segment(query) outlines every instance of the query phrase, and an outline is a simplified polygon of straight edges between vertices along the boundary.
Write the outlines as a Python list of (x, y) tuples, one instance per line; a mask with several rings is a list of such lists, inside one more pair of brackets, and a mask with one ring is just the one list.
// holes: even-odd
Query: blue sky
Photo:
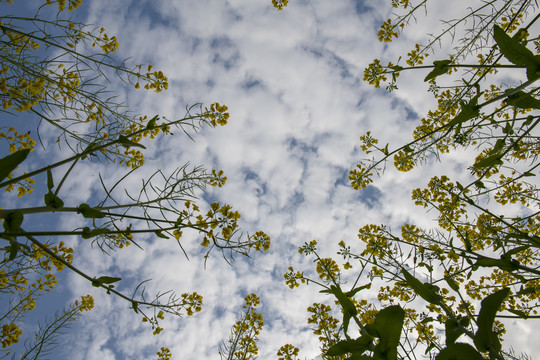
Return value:
[[(452, 178), (467, 176), (463, 166), (467, 154), (459, 153), (448, 157), (444, 164), (430, 163), (424, 168), (401, 175), (391, 169), (364, 192), (356, 192), (348, 185), (347, 174), (362, 157), (358, 137), (370, 129), (382, 143), (403, 144), (422, 114), (434, 104), (419, 76), (404, 74), (399, 90), (390, 94), (362, 83), (363, 69), (375, 58), (393, 59), (408, 52), (425, 34), (441, 27), (440, 16), (459, 16), (469, 1), (439, 2), (429, 7), (430, 17), (419, 22), (390, 48), (377, 41), (378, 25), (391, 14), (390, 1), (370, 0), (315, 1), (291, 0), (286, 10), (277, 13), (270, 0), (122, 1), (87, 0), (75, 13), (80, 21), (104, 27), (118, 38), (120, 59), (130, 57), (133, 63), (151, 63), (169, 77), (169, 91), (156, 95), (115, 82), (109, 87), (136, 112), (173, 118), (183, 115), (186, 106), (200, 102), (208, 105), (216, 101), (228, 105), (231, 117), (226, 128), (204, 129), (194, 136), (195, 142), (179, 133), (148, 146), (147, 163), (128, 186), (137, 186), (141, 178), (159, 168), (169, 171), (187, 162), (224, 170), (229, 179), (225, 187), (200, 196), (229, 203), (242, 214), (241, 227), (249, 233), (261, 229), (272, 237), (272, 249), (266, 254), (254, 254), (251, 259), (238, 257), (231, 267), (216, 253), (205, 266), (197, 236), (186, 237), (185, 250), (191, 255), (188, 262), (174, 242), (143, 238), (144, 252), (132, 247), (105, 257), (80, 239), (70, 239), (78, 254), (77, 265), (93, 274), (120, 274), (127, 281), (119, 287), (127, 293), (136, 280), (153, 279), (149, 289), (196, 291), (204, 295), (204, 311), (190, 318), (164, 320), (164, 332), (155, 337), (125, 303), (89, 286), (86, 281), (66, 273), (69, 289), (48, 302), (70, 301), (89, 292), (94, 296), (97, 306), (74, 326), (58, 353), (69, 353), (72, 359), (144, 359), (154, 354), (162, 346), (169, 346), (177, 359), (217, 359), (220, 342), (226, 340), (246, 294), (254, 292), (261, 296), (265, 325), (259, 341), (260, 359), (273, 358), (281, 345), (290, 342), (301, 349), (301, 357), (314, 358), (319, 354), (317, 338), (306, 330), (306, 307), (317, 301), (332, 301), (319, 294), (315, 285), (290, 291), (282, 279), (289, 265), (308, 272), (314, 270), (314, 264), (297, 253), (297, 247), (316, 238), (322, 257), (335, 256), (340, 239), (355, 243), (357, 230), (367, 223), (385, 223), (396, 229), (406, 221), (431, 228), (433, 216), (410, 202), (411, 189), (425, 185), (432, 175), (446, 174)], [(98, 182), (95, 164), (80, 164), (64, 194), (66, 202), (88, 201)], [(540, 346), (510, 332), (508, 343), (532, 354), (540, 350)], [(115, 167), (105, 166), (99, 170), (113, 178), (121, 173)], [(533, 330), (516, 325), (524, 335)], [(40, 202), (42, 194), (36, 194), (35, 201)]]

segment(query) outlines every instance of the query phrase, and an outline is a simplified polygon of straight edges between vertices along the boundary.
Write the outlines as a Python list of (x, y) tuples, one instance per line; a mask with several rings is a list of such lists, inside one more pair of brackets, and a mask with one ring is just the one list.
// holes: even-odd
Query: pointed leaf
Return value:
[(135, 142), (131, 140), (127, 137), (123, 135), (120, 135), (118, 141), (121, 145), (127, 148), (132, 147), (130, 146), (139, 147), (145, 149), (146, 149), (144, 145)]
[(92, 208), (88, 205), (88, 204), (84, 203), (78, 207), (78, 213), (82, 214), (84, 218), (104, 218), (106, 214), (96, 209)]
[(464, 333), (462, 327), (466, 327), (469, 325), (470, 321), (469, 317), (465, 317), (457, 320), (453, 318), (448, 318), (445, 323), (446, 345), (448, 346), (454, 344), (457, 339)]
[(525, 109), (540, 109), (540, 100), (537, 99), (530, 94), (522, 91), (519, 91), (507, 97), (506, 102), (507, 104), (518, 108)]
[(482, 360), (484, 359), (480, 353), (470, 345), (465, 343), (456, 343), (448, 346), (439, 353), (435, 358), (437, 360)]
[(351, 353), (360, 355), (364, 352), (370, 349), (370, 346), (373, 340), (374, 339), (367, 335), (364, 335), (354, 340), (347, 340), (341, 341), (335, 344), (329, 348), (326, 354), (328, 356), (337, 356), (346, 354)]
[(398, 305), (394, 305), (381, 310), (375, 317), (374, 328), (376, 331), (380, 340), (374, 349), (374, 358), (378, 358), (388, 360), (396, 360), (398, 355), (397, 350), (403, 325), (405, 313), (403, 309)]
[(319, 291), (322, 293), (329, 293), (334, 295), (338, 300), (343, 310), (343, 325), (344, 333), (347, 334), (348, 327), (349, 323), (351, 317), (357, 314), (357, 310), (355, 306), (347, 295), (343, 293), (339, 287), (332, 285), (330, 289)]
[(50, 192), (53, 189), (54, 185), (52, 173), (50, 169), (48, 169), (47, 172), (47, 187)]
[(158, 230), (154, 232), (156, 236), (158, 236), (160, 238), (168, 239), (169, 237), (163, 234), (161, 231)]
[(453, 280), (454, 279), (450, 276), (445, 276), (444, 278), (447, 283), (450, 287), (451, 289), (457, 292), (459, 292), (459, 286), (457, 282)]
[(435, 304), (439, 304), (442, 297), (433, 290), (433, 289), (422, 283), (408, 272), (407, 270), (403, 269), (402, 271), (408, 284), (414, 291), (418, 295), (430, 303)]
[(434, 68), (425, 78), (424, 81), (426, 82), (440, 75), (446, 74), (450, 69), (450, 64), (453, 62), (450, 60), (441, 60), (433, 62)]
[(519, 40), (511, 37), (500, 27), (496, 24), (494, 27), (494, 38), (502, 54), (511, 62), (515, 65), (520, 66), (531, 66), (538, 65), (538, 61), (533, 53), (525, 46), (519, 42)]
[(64, 203), (60, 198), (50, 191), (48, 193), (44, 195), (44, 201), (46, 206), (49, 206), (56, 209), (62, 208), (64, 205)]
[(23, 149), (16, 152), (0, 159), (0, 181), (4, 180), (21, 162), (25, 160), (31, 149)]
[(152, 119), (148, 121), (146, 128), (146, 129), (151, 130), (155, 128), (156, 126), (156, 122), (159, 118), (158, 115), (157, 115), (152, 118)]
[(503, 29), (496, 25), (494, 27), (494, 38), (502, 54), (512, 63), (517, 66), (523, 66), (527, 68), (527, 76), (528, 80), (535, 80), (540, 76), (539, 72), (540, 68), (540, 57), (532, 53), (525, 45), (521, 44), (518, 38), (510, 37)]
[(479, 351), (486, 352), (490, 350), (497, 352), (501, 351), (501, 344), (496, 333), (493, 330), (493, 326), (496, 314), (501, 305), (510, 292), (510, 288), (504, 288), (486, 297), (481, 303), (481, 308), (477, 319), (478, 329), (474, 337), (474, 343)]
[(109, 229), (103, 228), (99, 228), (91, 230), (90, 229), (89, 227), (85, 227), (82, 229), (82, 233), (83, 232), (81, 236), (84, 239), (88, 239), (97, 236), (109, 233), (110, 231)]
[(18, 232), (23, 221), (24, 217), (23, 213), (20, 211), (16, 210), (9, 213), (4, 219), (3, 226), (6, 232)]

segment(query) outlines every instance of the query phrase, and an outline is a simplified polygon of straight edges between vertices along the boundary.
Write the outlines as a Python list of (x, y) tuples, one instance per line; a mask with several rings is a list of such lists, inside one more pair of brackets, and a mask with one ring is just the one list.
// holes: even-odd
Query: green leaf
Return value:
[(482, 360), (484, 359), (480, 353), (476, 349), (470, 345), (465, 343), (456, 343), (448, 346), (439, 353), (435, 358), (437, 360)]
[(62, 208), (64, 205), (64, 203), (60, 198), (50, 191), (48, 193), (44, 195), (44, 201), (46, 206), (49, 206), (56, 209)]
[(48, 169), (47, 172), (47, 187), (50, 192), (53, 189), (54, 185), (52, 173), (50, 169)]
[(461, 110), (459, 114), (454, 117), (448, 124), (451, 129), (453, 126), (462, 124), (464, 122), (474, 118), (480, 115), (480, 106), (477, 105), (479, 97), (481, 96), (480, 88), (477, 85), (477, 94), (470, 100), (468, 104), (466, 103), (461, 103)]
[(522, 91), (519, 91), (507, 97), (506, 102), (507, 104), (518, 108), (525, 109), (540, 109), (540, 100), (537, 99), (530, 94)]
[(158, 230), (154, 232), (156, 236), (158, 236), (160, 238), (168, 239), (169, 237), (163, 234), (161, 231)]
[(118, 141), (121, 145), (127, 148), (132, 147), (130, 146), (139, 147), (145, 149), (146, 149), (144, 145), (135, 142), (131, 140), (127, 137), (123, 135), (120, 135)]
[(121, 280), (121, 278), (116, 277), (102, 276), (100, 277), (92, 280), (92, 285), (96, 287), (100, 287), (102, 285), (107, 285), (112, 284)]
[(82, 229), (82, 233), (83, 232), (81, 236), (83, 239), (87, 239), (100, 235), (106, 234), (110, 232), (110, 230), (105, 228), (98, 228), (90, 230), (90, 228), (89, 227), (85, 227)]
[(24, 216), (22, 212), (18, 210), (9, 213), (4, 219), (3, 226), (5, 231), (8, 232), (18, 232), (20, 231), (20, 227), (23, 221), (24, 217)]
[(371, 283), (367, 283), (367, 284), (361, 286), (353, 289), (349, 291), (346, 293), (344, 294), (350, 298), (354, 296), (355, 294), (364, 289), (368, 289), (371, 287)]
[(96, 209), (92, 208), (88, 205), (88, 204), (84, 203), (78, 207), (78, 213), (82, 214), (84, 218), (104, 218), (106, 214)]
[(450, 287), (451, 289), (457, 292), (459, 292), (459, 286), (457, 282), (455, 282), (451, 276), (445, 276), (444, 278), (447, 283)]
[(357, 339), (353, 339), (341, 341), (335, 344), (329, 348), (326, 354), (328, 356), (336, 356), (343, 355), (349, 353), (361, 355), (364, 352), (370, 349), (372, 344), (373, 338), (367, 335), (363, 335)]
[(31, 149), (23, 149), (16, 152), (0, 159), (0, 181), (4, 180), (13, 170), (15, 170), (20, 163), (25, 160)]
[(159, 118), (158, 115), (155, 115), (147, 124), (146, 129), (151, 130), (153, 130), (156, 126), (156, 122)]
[(441, 296), (434, 291), (434, 289), (422, 283), (408, 272), (407, 270), (403, 269), (402, 271), (408, 284), (414, 291), (418, 295), (430, 303), (435, 304), (440, 304)]
[(480, 267), (497, 267), (504, 271), (511, 272), (515, 271), (515, 270), (519, 269), (519, 263), (517, 260), (513, 260), (509, 258), (505, 258), (497, 259), (486, 257), (480, 256), (476, 262), (473, 266), (473, 270), (477, 270)]
[(514, 314), (519, 316), (520, 318), (527, 319), (529, 316), (527, 314), (522, 311), (513, 309), (508, 309), (506, 310)]
[(450, 60), (441, 60), (433, 62), (434, 68), (425, 78), (424, 81), (426, 82), (440, 75), (446, 74), (450, 69), (450, 64), (453, 62)]
[(453, 318), (448, 318), (445, 323), (446, 345), (449, 346), (455, 343), (455, 342), (464, 332), (461, 327), (465, 327), (469, 326), (470, 320), (468, 317), (464, 317), (457, 320)]
[(525, 45), (521, 44), (517, 38), (510, 37), (503, 29), (496, 25), (494, 27), (494, 38), (502, 54), (512, 63), (517, 66), (523, 66), (527, 68), (527, 76), (528, 80), (536, 80), (539, 76), (538, 71), (540, 68), (540, 57), (533, 54)]
[(15, 259), (20, 245), (17, 241), (10, 241), (11, 244), (9, 248), (9, 259), (10, 261)]
[(481, 303), (481, 307), (477, 321), (478, 329), (473, 339), (476, 347), (480, 352), (485, 352), (490, 351), (499, 352), (501, 349), (501, 344), (496, 333), (493, 330), (493, 326), (496, 314), (501, 305), (510, 292), (510, 288), (504, 288), (486, 297)]
[(136, 301), (132, 301), (132, 308), (137, 315), (138, 313), (138, 303)]
[(343, 310), (343, 325), (344, 333), (347, 334), (348, 327), (349, 323), (351, 317), (357, 314), (357, 310), (355, 306), (347, 295), (343, 293), (339, 287), (333, 285), (327, 290), (321, 290), (320, 293), (329, 293), (334, 295), (338, 300)]
[(379, 359), (377, 358), (388, 360), (396, 360), (398, 354), (397, 349), (399, 345), (400, 337), (403, 325), (405, 313), (403, 309), (398, 305), (394, 305), (381, 310), (375, 317), (374, 327), (380, 340), (374, 349), (374, 358)]

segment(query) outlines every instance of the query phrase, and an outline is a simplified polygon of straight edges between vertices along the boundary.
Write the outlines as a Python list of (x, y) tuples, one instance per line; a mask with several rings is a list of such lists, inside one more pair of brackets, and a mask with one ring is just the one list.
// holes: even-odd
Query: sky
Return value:
[[(37, 306), (39, 311), (88, 293), (94, 296), (97, 306), (74, 325), (56, 354), (68, 354), (71, 359), (148, 359), (162, 346), (170, 347), (176, 359), (217, 359), (220, 342), (228, 338), (230, 327), (238, 317), (245, 294), (258, 293), (265, 322), (259, 343), (260, 359), (273, 359), (280, 346), (290, 342), (301, 349), (300, 358), (315, 358), (320, 354), (318, 339), (308, 330), (306, 308), (314, 302), (331, 302), (315, 285), (289, 290), (282, 277), (289, 267), (313, 273), (315, 263), (297, 253), (297, 247), (316, 238), (322, 257), (335, 257), (340, 239), (360, 247), (355, 233), (364, 225), (384, 223), (397, 230), (405, 221), (432, 228), (435, 215), (415, 206), (410, 199), (412, 189), (424, 186), (431, 176), (444, 174), (454, 179), (467, 178), (464, 152), (446, 156), (444, 163), (430, 162), (423, 168), (400, 174), (389, 167), (384, 176), (360, 193), (350, 188), (347, 174), (362, 158), (359, 136), (370, 130), (384, 144), (404, 144), (421, 117), (433, 104), (421, 76), (404, 74), (395, 93), (373, 88), (362, 81), (364, 68), (376, 58), (392, 60), (410, 51), (428, 33), (441, 28), (440, 16), (451, 18), (462, 13), (471, 1), (436, 2), (428, 7), (429, 16), (418, 21), (404, 37), (389, 46), (377, 41), (378, 25), (392, 14), (391, 1), (371, 0), (309, 1), (291, 0), (285, 11), (276, 11), (269, 0), (203, 0), (118, 1), (86, 0), (74, 14), (79, 21), (105, 27), (108, 33), (116, 35), (120, 44), (118, 56), (136, 63), (150, 63), (169, 77), (169, 90), (158, 95), (113, 83), (109, 87), (136, 112), (173, 119), (183, 115), (187, 106), (201, 102), (207, 106), (215, 101), (229, 106), (230, 118), (227, 127), (205, 128), (193, 136), (194, 142), (179, 132), (148, 145), (145, 166), (127, 184), (134, 187), (157, 168), (170, 171), (186, 162), (224, 171), (228, 178), (226, 186), (201, 194), (202, 199), (228, 203), (242, 214), (240, 226), (250, 233), (263, 229), (272, 239), (272, 248), (266, 253), (254, 253), (250, 259), (237, 256), (231, 266), (216, 252), (205, 264), (197, 235), (188, 236), (183, 246), (191, 257), (187, 260), (175, 242), (148, 238), (140, 239), (145, 251), (130, 247), (106, 256), (79, 239), (69, 239), (76, 252), (78, 266), (93, 274), (108, 274), (130, 280), (118, 288), (128, 293), (137, 280), (153, 279), (147, 290), (196, 291), (204, 296), (204, 310), (191, 318), (165, 318), (163, 332), (158, 337), (129, 309), (129, 305), (92, 287), (74, 274), (63, 274), (61, 278), (67, 286)], [(73, 203), (91, 200), (99, 185), (95, 163), (80, 163), (65, 189), (63, 201)], [(539, 326), (514, 324), (509, 327), (521, 333), (511, 332), (506, 343), (534, 355), (540, 348), (526, 336)], [(106, 164), (99, 170), (111, 179), (120, 176), (122, 170)], [(51, 150), (54, 156), (63, 156), (61, 151)], [(364, 294), (371, 301), (375, 295)]]

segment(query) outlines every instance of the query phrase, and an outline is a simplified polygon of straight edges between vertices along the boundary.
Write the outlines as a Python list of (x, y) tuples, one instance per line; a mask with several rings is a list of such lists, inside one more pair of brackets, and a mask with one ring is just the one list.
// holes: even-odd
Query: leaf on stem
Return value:
[(132, 146), (141, 148), (146, 149), (146, 147), (141, 144), (135, 142), (131, 140), (127, 137), (123, 135), (120, 135), (118, 141), (120, 144), (126, 148), (128, 148)]
[(329, 348), (326, 354), (328, 356), (336, 356), (343, 355), (348, 353), (352, 353), (354, 355), (360, 355), (364, 352), (371, 349), (373, 340), (372, 336), (364, 335), (356, 339), (344, 340), (339, 342), (335, 344)]
[(24, 150), (19, 150), (14, 153), (0, 159), (0, 181), (4, 180), (21, 162), (25, 160), (31, 149), (22, 149)]
[(410, 274), (406, 269), (402, 269), (402, 271), (408, 284), (414, 291), (418, 295), (430, 303), (435, 304), (440, 304), (442, 297), (436, 293), (434, 288), (428, 285), (432, 284), (423, 283)]
[(486, 297), (481, 303), (481, 308), (477, 319), (478, 329), (474, 337), (474, 343), (478, 350), (482, 352), (499, 352), (502, 346), (497, 335), (493, 330), (494, 320), (499, 308), (505, 299), (509, 295), (510, 289), (508, 288), (504, 288)]
[(106, 214), (96, 209), (92, 208), (88, 205), (89, 204), (84, 203), (78, 207), (78, 213), (82, 214), (84, 218), (92, 218), (90, 219), (97, 218), (104, 218)]
[(374, 350), (374, 359), (396, 360), (398, 356), (397, 348), (398, 348), (405, 315), (404, 310), (398, 305), (394, 305), (383, 309), (377, 313), (374, 324), (366, 325), (366, 330), (380, 339)]
[(121, 280), (122, 279), (118, 277), (100, 276), (99, 278), (92, 280), (92, 285), (96, 287), (100, 287), (102, 285), (107, 285), (112, 284)]
[(507, 104), (518, 108), (525, 109), (540, 109), (540, 100), (534, 98), (531, 94), (520, 91), (507, 97), (506, 102)]
[(87, 239), (100, 235), (106, 234), (110, 232), (110, 230), (105, 228), (98, 228), (90, 230), (90, 228), (89, 227), (85, 227), (82, 229), (82, 233), (81, 237), (84, 239)]
[(535, 55), (524, 45), (516, 38), (510, 37), (500, 26), (494, 25), (494, 38), (502, 54), (511, 62), (515, 65), (526, 67), (528, 80), (534, 80), (540, 77), (540, 56)]
[(465, 343), (456, 343), (448, 346), (439, 353), (435, 358), (437, 360), (482, 360), (484, 359), (480, 353), (470, 345)]
[(456, 319), (452, 318), (448, 318), (445, 323), (446, 346), (449, 346), (455, 343), (455, 342), (464, 332), (463, 328), (466, 328), (470, 323), (470, 319), (467, 317), (461, 317), (463, 318)]
[(424, 81), (426, 82), (440, 75), (446, 74), (450, 69), (450, 65), (452, 62), (452, 60), (441, 60), (433, 62), (434, 68), (425, 78)]

